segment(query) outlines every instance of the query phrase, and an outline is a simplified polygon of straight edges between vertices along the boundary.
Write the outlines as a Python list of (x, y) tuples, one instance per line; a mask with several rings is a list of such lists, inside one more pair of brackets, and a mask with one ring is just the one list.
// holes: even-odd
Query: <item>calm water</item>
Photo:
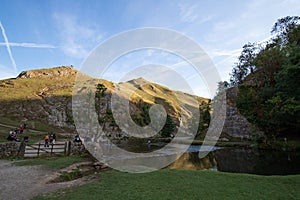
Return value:
[[(262, 150), (247, 148), (220, 148), (214, 147), (213, 151), (209, 153), (203, 158), (199, 158), (199, 153), (200, 145), (191, 145), (186, 153), (185, 153), (169, 166), (169, 168), (180, 169), (199, 170), (203, 170), (207, 169), (225, 172), (242, 173), (265, 175), (277, 175), (300, 174), (300, 152), (290, 152), (266, 150)], [(166, 144), (162, 143), (155, 143), (150, 145), (150, 146), (143, 142), (138, 144), (137, 143), (121, 144), (118, 146), (129, 151), (136, 152), (149, 152), (161, 148)], [(204, 147), (203, 151), (206, 151)]]
[(189, 152), (184, 154), (171, 165), (170, 168), (183, 169), (194, 169), (198, 170), (209, 169), (225, 172), (244, 173), (264, 175), (281, 175), (296, 174), (300, 174), (300, 152), (285, 152), (281, 151), (261, 150), (246, 148), (248, 149), (238, 148), (227, 148), (223, 149), (219, 149), (209, 153), (208, 155), (203, 158), (199, 158), (198, 152)]

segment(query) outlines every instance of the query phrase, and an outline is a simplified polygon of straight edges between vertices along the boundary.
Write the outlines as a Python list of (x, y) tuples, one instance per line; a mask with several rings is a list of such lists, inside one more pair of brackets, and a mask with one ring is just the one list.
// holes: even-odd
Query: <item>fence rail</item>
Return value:
[(69, 155), (70, 153), (70, 141), (68, 142), (62, 142), (53, 144), (49, 144), (49, 147), (46, 147), (44, 143), (28, 144), (26, 144), (25, 150), (24, 157), (37, 157), (41, 155), (56, 155), (60, 154)]

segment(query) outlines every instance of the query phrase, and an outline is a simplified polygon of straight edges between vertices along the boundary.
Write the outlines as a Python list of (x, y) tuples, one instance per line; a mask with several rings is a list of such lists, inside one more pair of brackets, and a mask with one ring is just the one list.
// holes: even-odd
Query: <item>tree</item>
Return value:
[(202, 101), (199, 107), (200, 115), (198, 131), (196, 132), (201, 132), (206, 131), (209, 126), (211, 119), (211, 113), (210, 115), (211, 107), (211, 100), (210, 100), (207, 102)]
[(100, 98), (104, 96), (104, 92), (108, 89), (102, 84), (97, 84), (96, 89), (96, 95), (95, 93), (96, 98)]
[(293, 30), (299, 26), (300, 17), (298, 16), (289, 16), (279, 19), (278, 20), (274, 25), (271, 32), (273, 34), (275, 34), (279, 35), (275, 38), (275, 41), (280, 42), (284, 45), (288, 43), (288, 34)]
[(256, 57), (257, 46), (253, 43), (249, 43), (245, 45), (244, 45), (240, 56), (239, 57), (239, 61), (241, 66), (243, 66), (244, 70), (245, 70), (247, 75), (250, 73), (253, 73), (256, 67), (254, 63), (254, 61)]
[(254, 72), (256, 68), (255, 63), (255, 59), (257, 55), (257, 53), (258, 47), (253, 43), (248, 43), (243, 46), (243, 49), (240, 56), (238, 58), (239, 62), (235, 64), (234, 68), (233, 68), (230, 80), (231, 84), (234, 85), (243, 81), (245, 77), (247, 77), (249, 74)]
[[(250, 122), (254, 124), (265, 133), (268, 138), (276, 139), (277, 136), (286, 136), (290, 134), (297, 134), (300, 127), (300, 47), (300, 27), (299, 23), (300, 19), (298, 16), (292, 17), (288, 16), (277, 21), (272, 29), (272, 33), (277, 35), (264, 46), (256, 49), (254, 45), (250, 44), (244, 46), (238, 62), (234, 67), (230, 82), (233, 86), (238, 84), (239, 90), (237, 98), (237, 106), (241, 114), (245, 116)], [(256, 80), (253, 82), (244, 84), (247, 80)]]
[(283, 52), (278, 45), (275, 46), (271, 45), (267, 45), (265, 48), (260, 51), (256, 58), (254, 62), (256, 66), (257, 70), (257, 76), (256, 74), (257, 80), (257, 84), (260, 85), (270, 84), (274, 86), (275, 82), (274, 83), (275, 74), (281, 69), (284, 62), (285, 56)]
[(161, 131), (161, 136), (164, 137), (170, 137), (171, 134), (173, 134), (176, 128), (176, 127), (170, 115), (168, 114), (167, 113), (166, 121), (164, 126)]

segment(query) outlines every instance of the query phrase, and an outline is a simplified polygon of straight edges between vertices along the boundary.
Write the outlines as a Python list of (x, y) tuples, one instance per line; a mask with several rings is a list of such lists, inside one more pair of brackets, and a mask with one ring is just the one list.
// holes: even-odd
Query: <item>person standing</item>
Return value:
[(49, 136), (47, 133), (44, 137), (44, 141), (45, 141), (44, 147), (49, 147)]
[(50, 144), (53, 144), (53, 134), (52, 132), (49, 136)]
[(20, 129), (20, 134), (22, 134), (24, 130), (24, 126), (22, 125), (20, 125), (19, 131)]
[(53, 144), (55, 144), (56, 140), (56, 134), (55, 133), (51, 133), (53, 134)]

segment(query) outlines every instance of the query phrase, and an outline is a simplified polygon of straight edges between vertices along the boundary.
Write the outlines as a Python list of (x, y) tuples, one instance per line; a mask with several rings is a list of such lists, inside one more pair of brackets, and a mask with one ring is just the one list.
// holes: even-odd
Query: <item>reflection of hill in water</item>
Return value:
[(192, 152), (190, 153), (186, 153), (181, 156), (173, 163), (169, 166), (169, 168), (176, 169), (193, 170), (197, 170), (210, 169), (216, 167), (217, 163), (213, 152), (211, 152), (205, 157), (201, 159), (199, 159), (198, 154), (198, 152)]
[[(149, 146), (147, 145), (146, 140), (142, 142), (140, 141), (127, 142), (118, 144), (118, 147), (130, 152), (137, 153), (129, 156), (124, 154), (113, 153), (115, 148), (109, 148), (107, 154), (115, 156), (109, 156), (107, 160), (124, 166), (129, 165), (153, 166), (154, 163), (164, 161), (168, 161), (169, 165), (167, 168), (185, 170), (201, 170), (210, 169), (224, 172), (243, 173), (266, 175), (277, 175), (300, 174), (300, 152), (290, 152), (266, 150), (260, 150), (248, 148), (222, 148), (218, 147), (204, 146), (201, 149), (202, 152), (207, 152), (212, 147), (214, 151), (210, 152), (203, 158), (199, 158), (199, 151), (201, 146), (197, 145), (171, 144), (159, 142), (153, 143)], [(180, 154), (180, 152), (186, 152), (187, 149), (187, 153)], [(152, 152), (154, 154), (148, 154)]]
[(198, 157), (198, 153), (196, 152), (185, 153), (169, 166), (170, 168), (179, 169), (193, 170), (212, 169), (217, 169), (218, 171), (240, 173), (245, 173), (267, 175), (275, 175), (300, 174), (300, 152), (284, 152), (278, 151), (245, 149), (233, 148), (227, 148), (225, 149), (220, 149), (209, 153), (205, 158), (201, 159)]

